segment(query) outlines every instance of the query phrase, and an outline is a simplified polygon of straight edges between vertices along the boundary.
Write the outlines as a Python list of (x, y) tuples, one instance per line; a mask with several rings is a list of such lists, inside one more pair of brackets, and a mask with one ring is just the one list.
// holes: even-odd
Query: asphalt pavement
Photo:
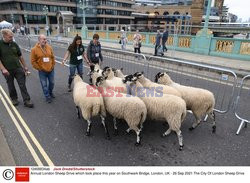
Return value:
[[(47, 104), (43, 96), (37, 72), (28, 64), (31, 74), (27, 79), (27, 88), (35, 105), (35, 109), (29, 109), (20, 104), (17, 109), (24, 121), (32, 132), (46, 154), (46, 156), (41, 149), (23, 126), (21, 127), (34, 150), (43, 165), (48, 165), (51, 161), (54, 165), (61, 166), (158, 166), (250, 166), (250, 147), (248, 146), (250, 137), (249, 129), (243, 129), (238, 137), (235, 135), (239, 122), (234, 115), (232, 110), (225, 114), (216, 114), (217, 130), (216, 134), (212, 134), (212, 124), (209, 122), (204, 122), (191, 132), (188, 129), (194, 120), (192, 115), (188, 114), (182, 127), (184, 142), (184, 147), (183, 151), (178, 151), (178, 141), (176, 136), (173, 132), (167, 138), (161, 138), (161, 134), (169, 127), (162, 122), (146, 120), (142, 134), (142, 144), (139, 148), (134, 145), (136, 137), (134, 133), (126, 134), (127, 124), (121, 120), (118, 124), (119, 136), (113, 135), (113, 130), (112, 119), (109, 115), (106, 120), (111, 134), (111, 140), (105, 140), (104, 130), (98, 117), (93, 119), (93, 125), (90, 137), (85, 136), (85, 132), (87, 125), (86, 121), (78, 119), (76, 113), (74, 104), (72, 98), (72, 93), (67, 92), (67, 88), (68, 68), (56, 63), (55, 72), (55, 98), (51, 104)], [(1, 116), (0, 125), (13, 156), (16, 165), (37, 165), (38, 160), (36, 160), (27, 146), (12, 120), (7, 112), (6, 108), (1, 102), (0, 109)], [(54, 46), (55, 53), (59, 57), (63, 57), (66, 49), (59, 46)], [(0, 76), (0, 84), (7, 93), (7, 87), (4, 78)], [(29, 52), (23, 51), (24, 59), (29, 63)], [(85, 67), (84, 76), (84, 80), (88, 82), (87, 70)], [(103, 59), (113, 64), (116, 61), (109, 58)], [(135, 70), (139, 67), (134, 63)], [(247, 113), (248, 109), (243, 106)], [(215, 89), (217, 86), (211, 85)], [(125, 62), (123, 66), (127, 66)]]

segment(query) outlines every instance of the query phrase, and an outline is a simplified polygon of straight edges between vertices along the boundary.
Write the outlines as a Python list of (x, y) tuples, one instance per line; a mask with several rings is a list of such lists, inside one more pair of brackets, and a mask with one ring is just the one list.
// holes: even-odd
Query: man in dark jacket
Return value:
[(89, 60), (91, 64), (99, 64), (100, 66), (99, 62), (101, 61), (102, 64), (103, 58), (101, 51), (101, 45), (99, 41), (99, 36), (98, 34), (94, 34), (93, 36), (93, 40), (91, 40), (88, 46), (87, 50), (87, 54), (88, 60)]
[(158, 50), (160, 45), (161, 47), (162, 37), (160, 30), (157, 30), (157, 33), (155, 39), (155, 49), (154, 56), (157, 56), (158, 54)]
[(8, 87), (10, 97), (14, 106), (16, 106), (19, 104), (18, 97), (15, 87), (14, 80), (15, 78), (18, 84), (23, 98), (25, 108), (26, 107), (32, 108), (33, 104), (30, 100), (30, 96), (27, 91), (26, 84), (26, 76), (29, 72), (19, 47), (14, 41), (13, 43), (13, 33), (11, 30), (7, 29), (3, 29), (1, 32), (3, 36), (3, 40), (0, 40), (0, 69), (6, 80)]
[(166, 44), (166, 43), (168, 39), (168, 31), (166, 28), (165, 30), (162, 37), (162, 41), (163, 51), (167, 51)]

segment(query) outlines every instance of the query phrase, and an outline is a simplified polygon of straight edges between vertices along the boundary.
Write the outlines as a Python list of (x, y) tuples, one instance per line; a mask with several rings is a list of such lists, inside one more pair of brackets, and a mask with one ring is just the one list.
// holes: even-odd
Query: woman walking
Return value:
[(69, 73), (68, 84), (68, 91), (70, 92), (72, 91), (71, 86), (75, 72), (77, 69), (77, 73), (82, 77), (83, 73), (83, 57), (85, 61), (89, 66), (89, 61), (85, 52), (84, 46), (82, 44), (82, 39), (80, 36), (76, 35), (71, 45), (69, 46), (67, 51), (62, 62), (63, 66), (70, 55), (69, 69), (70, 75)]

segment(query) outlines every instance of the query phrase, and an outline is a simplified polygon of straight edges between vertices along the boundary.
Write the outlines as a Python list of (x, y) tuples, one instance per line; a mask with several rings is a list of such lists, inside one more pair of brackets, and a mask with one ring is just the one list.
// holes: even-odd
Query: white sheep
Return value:
[(122, 79), (114, 76), (114, 72), (113, 72), (111, 67), (105, 67), (103, 70), (102, 74), (106, 81), (105, 83), (105, 87), (109, 87), (116, 91), (118, 90), (123, 93), (127, 93), (127, 86), (123, 81)]
[(96, 87), (97, 85), (98, 89), (102, 94), (106, 110), (115, 118), (120, 119), (124, 119), (127, 123), (129, 127), (129, 129), (131, 129), (135, 131), (137, 136), (136, 145), (140, 145), (140, 135), (144, 121), (145, 121), (147, 114), (147, 110), (145, 105), (144, 102), (137, 97), (131, 97), (130, 95), (122, 93), (119, 93), (107, 88), (105, 83), (109, 80), (105, 80), (102, 76), (97, 78)]
[[(74, 85), (73, 90), (73, 96), (74, 102), (76, 106), (78, 117), (79, 119), (80, 117), (80, 110), (81, 108), (82, 117), (86, 120), (88, 124), (86, 134), (88, 136), (90, 135), (91, 125), (91, 118), (95, 116), (100, 115), (102, 122), (103, 125), (105, 130), (106, 136), (109, 140), (109, 133), (105, 123), (106, 112), (102, 96), (101, 95), (96, 89), (84, 82), (83, 82), (82, 78), (78, 75), (76, 75), (73, 81)], [(97, 94), (98, 95), (93, 95), (93, 93)]]
[(181, 97), (181, 93), (174, 88), (169, 86), (160, 84), (153, 82), (145, 77), (143, 74), (143, 72), (136, 72), (134, 75), (143, 86), (143, 87), (153, 89), (157, 92), (160, 92), (164, 94), (169, 94), (174, 95), (180, 97)]
[(215, 113), (213, 112), (215, 104), (215, 99), (213, 93), (209, 91), (204, 89), (187, 86), (181, 85), (172, 81), (168, 74), (159, 72), (155, 77), (155, 81), (161, 84), (167, 85), (172, 87), (179, 91), (180, 92), (182, 97), (185, 101), (187, 106), (187, 109), (192, 111), (196, 119), (196, 120), (189, 129), (192, 130), (197, 127), (200, 123), (203, 116), (207, 114), (213, 121), (212, 132), (215, 133), (216, 131)]
[(123, 72), (123, 68), (119, 69), (114, 69), (113, 67), (112, 71), (113, 70), (115, 76), (121, 78), (126, 78), (124, 77), (128, 75), (124, 75)]
[(147, 115), (150, 119), (155, 120), (163, 120), (168, 123), (169, 127), (169, 129), (164, 133), (161, 135), (164, 137), (170, 134), (172, 130), (176, 132), (178, 138), (179, 144), (179, 149), (182, 150), (183, 148), (183, 139), (181, 130), (180, 130), (182, 122), (184, 121), (186, 114), (186, 105), (185, 101), (181, 98), (177, 96), (160, 93), (158, 93), (153, 90), (154, 91), (150, 91), (149, 92), (150, 88), (144, 88), (142, 84), (139, 82), (137, 78), (132, 75), (129, 75), (124, 78), (125, 82), (131, 86), (131, 94), (138, 97), (145, 103), (147, 110)]

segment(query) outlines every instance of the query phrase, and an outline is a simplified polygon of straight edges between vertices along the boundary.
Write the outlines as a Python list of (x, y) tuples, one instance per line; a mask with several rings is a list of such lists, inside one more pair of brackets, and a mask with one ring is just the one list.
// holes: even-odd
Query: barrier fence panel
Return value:
[(123, 68), (123, 73), (126, 74), (133, 74), (136, 72), (141, 71), (145, 71), (145, 69), (146, 57), (142, 54), (137, 54), (130, 52), (119, 50), (106, 48), (102, 48), (102, 52), (104, 59), (104, 63), (103, 67), (108, 66), (118, 69)]
[(193, 63), (192, 62), (175, 59), (158, 57), (154, 57), (150, 56), (152, 57), (148, 57), (148, 68), (145, 70), (149, 71), (144, 75), (154, 82), (155, 76), (158, 72), (167, 72), (170, 76), (174, 82), (184, 85), (189, 86), (197, 87), (209, 90), (214, 94), (216, 102), (215, 111), (222, 113), (226, 113), (230, 108), (233, 101), (234, 93), (235, 88), (237, 83), (237, 76), (233, 71), (218, 67), (215, 67), (203, 64)]
[(20, 35), (16, 37), (15, 38), (15, 42), (23, 48), (27, 50), (29, 50), (32, 46), (31, 42), (30, 41), (30, 37), (25, 35), (24, 36)]
[(240, 132), (244, 124), (246, 128), (247, 123), (250, 123), (250, 75), (247, 75), (241, 80), (239, 89), (238, 94), (236, 98), (234, 111), (235, 113), (235, 115), (241, 122), (236, 133), (238, 135)]

